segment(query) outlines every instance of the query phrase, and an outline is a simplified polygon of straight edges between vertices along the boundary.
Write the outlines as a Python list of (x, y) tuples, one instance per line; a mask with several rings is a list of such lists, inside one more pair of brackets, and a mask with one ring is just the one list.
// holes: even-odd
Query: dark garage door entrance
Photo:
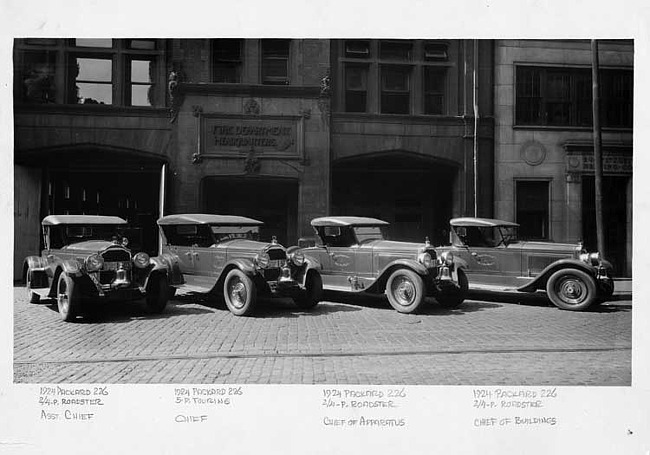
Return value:
[(332, 196), (333, 213), (339, 215), (371, 216), (390, 222), (389, 234), (391, 239), (422, 242), (427, 235), (432, 243), (440, 245), (448, 242), (448, 222), (451, 217), (453, 204), (453, 189), (458, 171), (455, 167), (435, 162), (412, 154), (396, 153), (380, 156), (342, 160), (333, 165)]
[(277, 237), (278, 242), (287, 247), (297, 243), (297, 235), (298, 181), (294, 179), (227, 177), (209, 177), (203, 180), (202, 191), (203, 208), (208, 213), (245, 216), (263, 221), (265, 225), (260, 232), (260, 238), (264, 241), (270, 241), (273, 235)]

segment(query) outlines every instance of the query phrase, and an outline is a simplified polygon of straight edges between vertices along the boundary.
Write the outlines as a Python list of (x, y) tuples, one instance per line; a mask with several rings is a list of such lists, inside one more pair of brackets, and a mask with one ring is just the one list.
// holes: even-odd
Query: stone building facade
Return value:
[(133, 247), (154, 253), (158, 247), (155, 220), (162, 214), (188, 212), (243, 214), (266, 222), (263, 235), (289, 245), (311, 234), (310, 219), (327, 214), (373, 215), (393, 222), (395, 237), (444, 241), (447, 218), (468, 213), (492, 215), (493, 135), (492, 88), (493, 48), (490, 41), (448, 40), (209, 39), (26, 39), (15, 40), (14, 103), (15, 141), (15, 278), (19, 278), (22, 258), (40, 250), (40, 219), (51, 213), (119, 215), (129, 220)]
[[(495, 40), (495, 216), (520, 223), (522, 233), (526, 238), (576, 242), (582, 240), (590, 251), (596, 250), (592, 117), (591, 44), (589, 40)], [(603, 185), (607, 258), (614, 263), (616, 275), (631, 275), (632, 261), (632, 125), (634, 45), (630, 40), (599, 40), (603, 169)]]

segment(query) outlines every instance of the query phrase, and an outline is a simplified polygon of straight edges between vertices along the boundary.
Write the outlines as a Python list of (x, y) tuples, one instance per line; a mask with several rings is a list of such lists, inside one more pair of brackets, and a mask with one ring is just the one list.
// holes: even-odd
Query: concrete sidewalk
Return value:
[(614, 278), (614, 295), (627, 295), (631, 296), (632, 292), (633, 284), (632, 279), (628, 278)]

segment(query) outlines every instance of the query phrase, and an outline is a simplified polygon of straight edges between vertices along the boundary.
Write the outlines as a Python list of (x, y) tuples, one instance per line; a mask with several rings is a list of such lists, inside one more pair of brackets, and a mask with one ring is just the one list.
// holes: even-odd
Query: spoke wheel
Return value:
[(227, 274), (224, 285), (224, 298), (229, 309), (234, 315), (242, 316), (250, 314), (252, 311), (256, 301), (256, 291), (254, 281), (239, 269), (233, 269)]
[(408, 269), (399, 269), (392, 273), (388, 280), (386, 287), (386, 293), (391, 306), (400, 313), (412, 313), (416, 311), (424, 300), (424, 284), (422, 278), (416, 273)]
[(62, 272), (59, 276), (57, 284), (57, 305), (60, 316), (64, 321), (69, 322), (75, 320), (79, 312), (81, 303), (79, 294), (74, 281), (69, 275), (64, 272)]
[(593, 304), (596, 298), (597, 292), (595, 280), (589, 275), (581, 270), (573, 269), (566, 269), (555, 272), (549, 279), (547, 283), (547, 294), (552, 303), (561, 309), (577, 311), (581, 311), (586, 309)]

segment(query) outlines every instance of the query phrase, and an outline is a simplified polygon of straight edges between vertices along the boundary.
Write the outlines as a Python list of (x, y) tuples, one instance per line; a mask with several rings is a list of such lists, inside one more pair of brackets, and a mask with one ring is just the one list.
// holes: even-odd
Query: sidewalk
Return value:
[(631, 278), (614, 278), (614, 295), (627, 295), (632, 296), (632, 291), (633, 283)]

